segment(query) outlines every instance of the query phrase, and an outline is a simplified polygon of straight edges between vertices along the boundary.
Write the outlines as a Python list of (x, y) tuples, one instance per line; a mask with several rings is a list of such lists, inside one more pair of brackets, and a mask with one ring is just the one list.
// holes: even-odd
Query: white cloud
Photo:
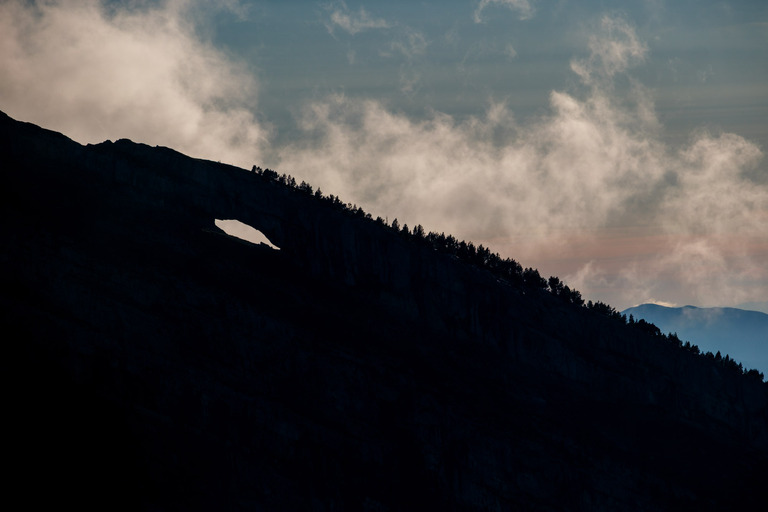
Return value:
[(326, 23), (326, 27), (332, 35), (335, 29), (339, 28), (352, 35), (368, 30), (375, 29), (385, 29), (391, 26), (386, 20), (372, 17), (362, 6), (357, 13), (351, 12), (344, 1), (342, 1), (327, 7), (331, 11), (329, 19)]
[(216, 160), (226, 157), (230, 162), (247, 166), (257, 161), (269, 131), (252, 116), (256, 106), (257, 86), (254, 77), (202, 40), (189, 20), (193, 17), (193, 5), (188, 1), (172, 0), (154, 5), (130, 4), (134, 9), (116, 7), (109, 11), (98, 0), (54, 0), (35, 3), (15, 1), (0, 4), (0, 58), (5, 69), (0, 76), (0, 101), (4, 110), (10, 115), (61, 131), (81, 142), (100, 142), (108, 138), (126, 138), (169, 146), (192, 155)]
[[(336, 95), (307, 106), (300, 119), (306, 138), (281, 149), (281, 168), (364, 207), (373, 214), (424, 225), (429, 230), (452, 232), (461, 238), (519, 240), (505, 252), (518, 259), (529, 258), (530, 264), (558, 249), (568, 254), (570, 241), (630, 223), (658, 236), (648, 251), (639, 250), (618, 270), (611, 270), (598, 260), (570, 277), (588, 297), (608, 283), (627, 292), (612, 296), (627, 305), (652, 296), (679, 303), (677, 292), (697, 296), (701, 303), (756, 300), (768, 293), (768, 271), (757, 266), (748, 247), (768, 238), (768, 188), (750, 180), (746, 174), (763, 156), (756, 145), (736, 135), (693, 134), (691, 144), (681, 151), (673, 150), (664, 140), (649, 92), (625, 73), (648, 52), (631, 27), (624, 19), (605, 17), (589, 44), (591, 56), (573, 65), (582, 85), (580, 92), (551, 92), (550, 113), (531, 125), (519, 126), (503, 102), (491, 104), (484, 115), (460, 121), (436, 111), (427, 119), (415, 120), (388, 110), (381, 103)], [(620, 75), (634, 84), (628, 96), (619, 96), (609, 80)], [(745, 250), (713, 238), (726, 234), (738, 234)], [(594, 244), (611, 242), (596, 238)]]
[(768, 225), (766, 217), (768, 213), (768, 194), (765, 187), (751, 184), (744, 173), (755, 167), (763, 157), (759, 147), (736, 134), (723, 134), (715, 137), (705, 132), (699, 134), (691, 144), (681, 152), (676, 160), (675, 185), (668, 190), (674, 199), (664, 202), (660, 212), (669, 231), (696, 234), (729, 235), (746, 234), (763, 232), (768, 235)]
[(706, 299), (703, 305), (714, 306), (720, 301), (728, 303), (735, 303), (742, 302), (749, 298), (748, 292), (749, 288), (745, 281), (749, 280), (750, 269), (755, 263), (739, 254), (729, 255), (726, 248), (719, 247), (705, 237), (698, 237), (690, 241), (677, 244), (672, 251), (663, 255), (660, 264), (674, 272), (684, 287), (693, 290), (698, 297), (716, 297), (716, 300)]
[(523, 20), (530, 19), (534, 14), (535, 10), (528, 0), (480, 0), (480, 1), (474, 13), (474, 20), (477, 24), (482, 22), (482, 11), (487, 7), (494, 4), (504, 6), (518, 13), (520, 19)]
[(665, 147), (651, 136), (657, 128), (654, 117), (648, 115), (647, 97), (640, 96), (631, 110), (623, 109), (599, 87), (589, 87), (583, 100), (560, 91), (550, 94), (551, 115), (531, 126), (519, 127), (503, 102), (490, 105), (486, 115), (460, 122), (436, 111), (430, 120), (415, 121), (388, 111), (380, 103), (335, 96), (307, 108), (301, 121), (305, 131), (318, 136), (311, 141), (294, 144), (283, 151), (283, 166), (306, 174), (311, 180), (330, 180), (333, 188), (370, 206), (439, 228), (484, 234), (499, 229), (510, 235), (537, 233), (546, 236), (561, 229), (583, 229), (605, 224), (612, 216), (627, 210), (626, 204), (652, 193), (655, 184), (664, 173)]
[[(689, 145), (677, 151), (665, 142), (650, 93), (627, 73), (645, 58), (648, 50), (629, 23), (619, 17), (604, 17), (589, 41), (590, 56), (571, 63), (580, 83), (574, 90), (551, 92), (549, 113), (529, 125), (520, 125), (503, 102), (491, 102), (485, 114), (459, 121), (438, 111), (419, 121), (389, 110), (380, 102), (335, 95), (306, 105), (300, 119), (303, 137), (286, 146), (272, 149), (280, 155), (279, 169), (362, 206), (371, 213), (490, 244), (492, 248), (536, 267), (542, 256), (573, 253), (573, 242), (608, 244), (602, 233), (632, 225), (644, 234), (650, 246), (623, 259), (621, 265), (592, 256), (565, 277), (589, 298), (602, 299), (600, 289), (622, 290), (611, 297), (628, 305), (649, 297), (682, 303), (693, 295), (703, 306), (762, 300), (768, 295), (768, 269), (752, 249), (762, 243), (768, 255), (768, 185), (753, 176), (764, 156), (756, 145), (735, 134), (692, 133)], [(10, 115), (63, 132), (84, 143), (124, 137), (169, 146), (195, 156), (228, 160), (246, 167), (261, 160), (268, 131), (254, 117), (258, 85), (253, 77), (203, 40), (193, 24), (193, 4), (179, 0), (128, 10), (119, 7), (108, 14), (97, 0), (56, 0), (35, 4), (19, 1), (0, 3), (0, 107)], [(389, 48), (405, 57), (404, 90), (417, 84), (418, 71), (409, 61), (423, 56), (427, 42), (416, 34)], [(353, 31), (370, 24), (362, 11), (348, 20)], [(611, 84), (618, 77), (632, 86), (623, 96)]]
[(669, 308), (673, 308), (680, 307), (675, 303), (663, 301), (662, 301), (651, 298), (651, 299), (644, 303), (654, 304), (665, 307)]
[(571, 69), (586, 83), (593, 84), (598, 80), (605, 84), (609, 82), (616, 74), (625, 72), (629, 68), (646, 58), (647, 47), (638, 37), (633, 27), (624, 18), (606, 15), (602, 17), (598, 33), (590, 35), (588, 45), (591, 54), (587, 60), (575, 60), (571, 62)]

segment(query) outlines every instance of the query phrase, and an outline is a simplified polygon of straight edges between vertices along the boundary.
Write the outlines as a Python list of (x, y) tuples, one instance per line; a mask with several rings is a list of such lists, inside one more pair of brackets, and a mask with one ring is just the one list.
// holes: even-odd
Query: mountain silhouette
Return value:
[(621, 313), (632, 315), (637, 319), (644, 319), (656, 325), (664, 332), (676, 332), (681, 339), (698, 345), (702, 351), (721, 352), (723, 356), (727, 354), (734, 359), (751, 368), (756, 368), (768, 376), (768, 315), (762, 312), (723, 307), (715, 308), (698, 308), (693, 306), (675, 307), (667, 307), (654, 304), (645, 304), (627, 309)]
[[(2, 172), (0, 306), (4, 343), (5, 408), (7, 488), (27, 506), (74, 503), (79, 509), (184, 510), (724, 510), (766, 502), (765, 476), (768, 472), (768, 387), (759, 377), (690, 351), (649, 323), (629, 324), (608, 305), (586, 303), (555, 278), (545, 281), (537, 273), (455, 239), (387, 225), (359, 209), (270, 170), (245, 170), (126, 140), (83, 146), (63, 135), (0, 114), (0, 168)], [(224, 233), (216, 222), (234, 219), (259, 231), (275, 246), (249, 243)]]

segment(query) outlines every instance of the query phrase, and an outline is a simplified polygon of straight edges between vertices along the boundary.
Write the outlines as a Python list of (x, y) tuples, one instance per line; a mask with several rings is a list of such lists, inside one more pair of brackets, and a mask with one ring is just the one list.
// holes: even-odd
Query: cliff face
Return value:
[[(566, 304), (543, 292), (517, 290), (482, 271), (362, 218), (352, 216), (252, 172), (122, 140), (84, 147), (65, 137), (1, 115), (0, 159), (4, 183), (2, 211), (2, 321), (11, 355), (5, 365), (20, 387), (11, 391), (14, 430), (25, 450), (15, 459), (21, 484), (96, 506), (102, 505), (100, 488), (119, 502), (146, 509), (385, 510), (421, 509), (654, 510), (695, 506), (705, 510), (731, 508), (760, 497), (768, 464), (768, 393), (764, 384), (736, 374), (622, 324)], [(214, 219), (237, 219), (264, 232), (280, 251), (235, 240), (214, 227)]]

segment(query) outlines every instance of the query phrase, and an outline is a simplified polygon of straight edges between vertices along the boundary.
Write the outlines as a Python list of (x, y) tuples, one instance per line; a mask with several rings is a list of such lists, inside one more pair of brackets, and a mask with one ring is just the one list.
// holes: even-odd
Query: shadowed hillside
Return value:
[[(737, 508), (765, 498), (764, 479), (768, 466), (768, 385), (692, 353), (649, 328), (628, 325), (608, 308), (587, 308), (557, 281), (545, 282), (529, 269), (508, 273), (471, 262), (470, 252), (436, 250), (433, 241), (397, 230), (271, 175), (190, 158), (168, 149), (121, 141), (82, 146), (59, 134), (0, 115), (0, 166), (3, 178), (1, 303), (6, 373), (11, 376), (9, 424), (21, 448), (10, 461), (17, 469), (11, 487), (23, 490), (26, 504), (50, 499), (100, 509), (118, 504), (141, 510), (648, 510)], [(236, 219), (261, 231), (279, 250), (231, 238), (215, 226), (215, 219)]]

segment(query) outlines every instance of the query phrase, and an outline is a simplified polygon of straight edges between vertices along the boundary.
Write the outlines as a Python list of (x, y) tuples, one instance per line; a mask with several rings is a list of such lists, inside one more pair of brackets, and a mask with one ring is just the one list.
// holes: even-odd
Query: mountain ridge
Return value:
[[(0, 115), (0, 156), (6, 184), (2, 206), (2, 326), (15, 335), (9, 374), (29, 383), (14, 398), (14, 431), (29, 447), (27, 458), (14, 459), (23, 469), (23, 486), (45, 485), (68, 497), (80, 496), (95, 508), (100, 501), (82, 485), (85, 480), (133, 500), (141, 509), (285, 509), (404, 510), (438, 506), (448, 509), (604, 510), (636, 507), (655, 509), (696, 505), (705, 510), (764, 496), (761, 478), (768, 466), (768, 386), (685, 350), (664, 337), (576, 304), (557, 281), (551, 284), (567, 301), (540, 286), (515, 286), (496, 275), (385, 226), (261, 174), (123, 140), (83, 147), (62, 135)], [(281, 251), (240, 243), (218, 231), (215, 219), (237, 219), (263, 232)], [(90, 462), (85, 474), (67, 468), (73, 456)], [(48, 472), (35, 478), (31, 460), (47, 461)], [(55, 435), (42, 435), (50, 424)]]
[(623, 310), (622, 314), (631, 315), (638, 319), (642, 318), (656, 325), (665, 332), (676, 332), (681, 339), (696, 344), (704, 352), (721, 353), (760, 371), (764, 374), (768, 374), (768, 314), (758, 311), (726, 307), (702, 308), (694, 306), (670, 307), (653, 304), (644, 304)]

